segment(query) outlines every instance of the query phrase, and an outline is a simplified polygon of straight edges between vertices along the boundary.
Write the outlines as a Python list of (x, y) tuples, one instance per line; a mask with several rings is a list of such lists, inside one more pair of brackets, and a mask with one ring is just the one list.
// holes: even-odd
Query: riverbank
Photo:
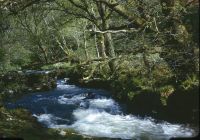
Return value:
[(24, 94), (29, 93), (40, 91), (45, 91), (50, 90), (55, 88), (56, 86), (57, 77), (55, 71), (38, 71), (30, 70), (26, 70), (24, 71), (10, 71), (4, 74), (1, 74), (0, 77), (0, 95), (1, 101), (6, 100), (14, 100), (23, 96)]
[[(2, 89), (1, 87), (0, 102), (0, 138), (22, 138), (25, 140), (38, 140), (42, 139), (55, 140), (62, 140), (66, 139), (73, 140), (88, 140), (92, 139), (99, 140), (109, 140), (112, 138), (96, 138), (88, 136), (81, 135), (73, 130), (69, 129), (56, 129), (48, 128), (40, 123), (38, 122), (37, 118), (32, 115), (29, 111), (20, 107), (15, 109), (11, 109), (4, 107), (5, 103), (14, 102), (26, 96), (34, 95), (34, 92), (40, 93), (45, 92), (52, 90), (56, 87), (57, 77), (65, 77), (66, 73), (61, 70), (58, 73), (46, 71), (27, 71), (26, 74), (18, 72), (10, 72), (5, 74), (1, 76), (1, 83)], [(45, 86), (50, 86), (50, 88), (42, 88)]]
[[(143, 117), (148, 116), (158, 119), (162, 120), (166, 120), (173, 123), (186, 123), (194, 125), (199, 127), (199, 87), (198, 78), (194, 75), (189, 76), (184, 80), (176, 83), (173, 76), (166, 75), (166, 72), (159, 73), (160, 69), (156, 69), (151, 73), (157, 73), (161, 74), (153, 79), (148, 79), (148, 76), (140, 77), (136, 75), (135, 69), (129, 68), (125, 65), (126, 66), (120, 66), (124, 64), (123, 63), (117, 67), (121, 67), (121, 69), (116, 70), (112, 75), (110, 74), (108, 68), (101, 69), (98, 73), (98, 71), (93, 72), (93, 76), (90, 70), (92, 66), (90, 65), (83, 66), (78, 66), (66, 76), (70, 77), (69, 82), (75, 84), (79, 86), (93, 88), (102, 88), (107, 90), (111, 92), (113, 97), (118, 101), (127, 104), (129, 112)], [(90, 77), (85, 78), (87, 74)], [(113, 76), (110, 78), (110, 75)], [(151, 81), (154, 80), (154, 82)]]
[(12, 109), (12, 110), (4, 108), (5, 107), (0, 107), (0, 137), (3, 138), (20, 138), (33, 140), (34, 139), (46, 139), (46, 138), (50, 139), (59, 138), (58, 132), (57, 134), (56, 131), (52, 130), (49, 130), (43, 127), (37, 121), (34, 117), (31, 117), (31, 114), (27, 111), (23, 109)]
[(27, 110), (23, 109), (9, 109), (2, 107), (0, 107), (0, 138), (21, 138), (24, 140), (41, 140), (45, 139), (52, 140), (67, 140), (65, 139), (72, 140), (89, 140), (93, 139), (98, 140), (111, 140), (108, 138), (92, 138), (88, 136), (83, 136), (70, 129), (53, 129), (44, 127), (41, 123), (39, 123), (37, 119), (30, 114)]
[[(1, 75), (0, 80), (0, 138), (22, 138), (25, 140), (38, 140), (43, 139), (56, 140), (54, 139), (63, 140), (67, 138), (70, 139), (87, 139), (78, 135), (74, 132), (70, 130), (63, 131), (54, 129), (50, 129), (45, 127), (38, 122), (36, 118), (32, 116), (32, 115), (28, 110), (22, 109), (8, 109), (3, 105), (7, 102), (13, 102), (21, 98), (26, 95), (31, 94), (34, 92), (53, 90), (56, 86), (57, 78), (55, 71), (36, 71), (30, 70), (32, 71), (12, 71)], [(61, 134), (64, 133), (65, 135)]]

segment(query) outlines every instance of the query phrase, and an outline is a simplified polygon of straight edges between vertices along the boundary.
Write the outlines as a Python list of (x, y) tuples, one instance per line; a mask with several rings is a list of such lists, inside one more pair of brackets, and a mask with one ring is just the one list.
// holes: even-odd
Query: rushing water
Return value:
[[(65, 84), (61, 79), (57, 84), (57, 89), (43, 93), (36, 93), (32, 95), (28, 95), (14, 103), (9, 103), (6, 105), (10, 108), (22, 107), (27, 109), (31, 111), (33, 115), (37, 118), (39, 122), (50, 128), (69, 128), (73, 129), (79, 133), (83, 135), (98, 137), (118, 138), (125, 139), (169, 139), (173, 137), (190, 137), (194, 135), (194, 131), (186, 126), (179, 124), (171, 124), (167, 122), (158, 122), (151, 118), (141, 118), (133, 115), (127, 114), (124, 107), (115, 101), (110, 97), (109, 93), (103, 90), (99, 90), (82, 88), (72, 85)], [(86, 96), (87, 93), (93, 93), (89, 96)]]

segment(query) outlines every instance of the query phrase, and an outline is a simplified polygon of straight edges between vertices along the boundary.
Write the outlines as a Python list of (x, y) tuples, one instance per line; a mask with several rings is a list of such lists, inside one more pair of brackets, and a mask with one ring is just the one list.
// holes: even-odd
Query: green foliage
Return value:
[(197, 75), (193, 74), (189, 76), (188, 74), (186, 80), (182, 82), (181, 87), (185, 90), (193, 89), (194, 88), (199, 86), (199, 77), (198, 79)]
[(174, 90), (175, 92), (175, 88), (171, 85), (167, 85), (163, 86), (157, 89), (158, 94), (162, 95), (161, 96), (161, 101), (163, 105), (167, 105), (167, 100), (170, 95), (173, 94)]
[(128, 100), (131, 101), (133, 101), (134, 97), (135, 97), (140, 94), (141, 94), (141, 91), (130, 91), (129, 93), (128, 91), (127, 97), (128, 95)]
[(10, 52), (11, 56), (11, 64), (15, 65), (16, 66), (23, 66), (29, 64), (31, 62), (30, 58), (30, 54), (31, 52), (23, 47), (21, 46), (16, 46), (12, 48), (11, 48)]
[(6, 53), (5, 49), (0, 47), (0, 62), (6, 61), (5, 60)]

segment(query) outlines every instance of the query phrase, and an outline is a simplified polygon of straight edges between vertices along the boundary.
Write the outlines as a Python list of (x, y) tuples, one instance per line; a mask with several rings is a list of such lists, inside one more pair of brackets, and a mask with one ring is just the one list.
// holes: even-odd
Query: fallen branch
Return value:
[(133, 32), (138, 32), (139, 30), (140, 29), (136, 30), (135, 28), (130, 28), (130, 29), (116, 30), (108, 30), (102, 31), (92, 30), (92, 29), (87, 31), (91, 32), (100, 33), (102, 34), (109, 33), (117, 33), (124, 32), (122, 33)]

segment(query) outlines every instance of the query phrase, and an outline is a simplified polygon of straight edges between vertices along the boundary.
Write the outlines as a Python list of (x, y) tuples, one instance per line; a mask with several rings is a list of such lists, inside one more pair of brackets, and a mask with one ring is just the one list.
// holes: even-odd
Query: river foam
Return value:
[(60, 124), (56, 124), (56, 120), (62, 119), (56, 117), (49, 114), (44, 114), (36, 116), (39, 119), (37, 120), (47, 125), (47, 126), (51, 128), (71, 128), (81, 134), (90, 136), (99, 137), (117, 138), (126, 139), (130, 139), (134, 138), (139, 139), (143, 138), (158, 139), (168, 139), (172, 137), (189, 137), (193, 135), (193, 130), (186, 128), (181, 125), (175, 124), (171, 124), (166, 122), (160, 123), (155, 123), (153, 119), (149, 118), (142, 119), (138, 117), (131, 115), (113, 114), (109, 111), (106, 111), (107, 108), (112, 108), (116, 110), (116, 111), (120, 111), (120, 109), (115, 101), (111, 99), (107, 99), (103, 98), (104, 99), (94, 99), (89, 101), (89, 107), (84, 109), (85, 108), (79, 108), (73, 111), (73, 115), (75, 120), (72, 125)]
[(130, 115), (113, 115), (106, 112), (100, 112), (96, 109), (78, 109), (73, 112), (73, 114), (77, 120), (72, 126), (77, 131), (82, 134), (100, 137), (120, 138), (125, 139), (137, 138), (146, 137), (146, 136), (151, 137), (154, 139), (160, 138), (161, 139), (173, 137), (187, 137), (192, 136), (193, 132), (192, 130), (185, 128), (180, 125), (175, 125), (167, 123), (156, 123), (151, 119), (141, 119), (137, 117)]
[(71, 97), (65, 97), (65, 95), (62, 96), (59, 96), (58, 101), (58, 103), (63, 104), (75, 104), (80, 102), (84, 99), (86, 98), (80, 95), (76, 95), (70, 98)]

